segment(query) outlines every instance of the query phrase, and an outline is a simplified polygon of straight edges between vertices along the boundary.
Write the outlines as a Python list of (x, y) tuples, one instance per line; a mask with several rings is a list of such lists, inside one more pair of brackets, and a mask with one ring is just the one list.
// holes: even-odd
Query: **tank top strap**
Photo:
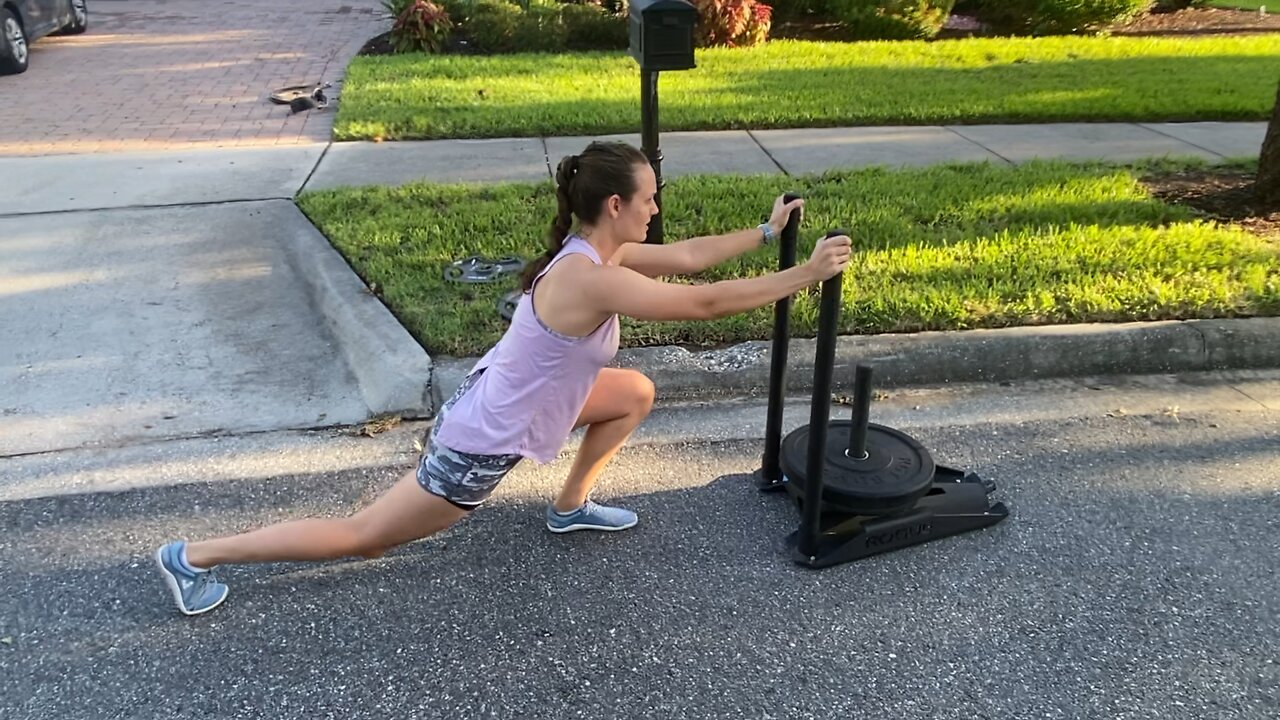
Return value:
[(535, 282), (550, 270), (560, 260), (572, 254), (580, 254), (587, 255), (596, 265), (603, 265), (603, 261), (594, 247), (584, 239), (574, 233), (568, 237), (557, 254), (538, 274), (535, 278)]

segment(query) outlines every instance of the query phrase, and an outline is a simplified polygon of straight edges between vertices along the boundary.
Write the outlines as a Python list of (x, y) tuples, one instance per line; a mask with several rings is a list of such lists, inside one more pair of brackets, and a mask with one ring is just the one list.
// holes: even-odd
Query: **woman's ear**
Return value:
[(609, 197), (606, 201), (606, 206), (611, 219), (617, 219), (620, 215), (623, 202), (620, 195), (614, 194)]

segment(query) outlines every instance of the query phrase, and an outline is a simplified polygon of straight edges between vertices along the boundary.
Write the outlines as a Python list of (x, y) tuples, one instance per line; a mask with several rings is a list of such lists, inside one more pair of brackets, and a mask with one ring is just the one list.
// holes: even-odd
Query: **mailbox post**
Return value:
[[(666, 70), (694, 69), (694, 30), (698, 18), (696, 8), (686, 0), (630, 0), (629, 51), (641, 68), (641, 95), (642, 149), (653, 168), (657, 181), (658, 193), (655, 199), (661, 212), (661, 193), (664, 183), (661, 172), (662, 155), (659, 147), (658, 130), (659, 111), (658, 92), (659, 72)], [(660, 245), (663, 241), (663, 217), (660, 211), (650, 223), (646, 242)]]

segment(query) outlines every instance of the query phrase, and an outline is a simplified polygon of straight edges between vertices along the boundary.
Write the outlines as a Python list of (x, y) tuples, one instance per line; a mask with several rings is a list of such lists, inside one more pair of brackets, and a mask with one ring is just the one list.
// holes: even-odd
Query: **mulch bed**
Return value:
[(1143, 183), (1155, 197), (1167, 202), (1188, 205), (1208, 218), (1237, 225), (1262, 236), (1280, 238), (1280, 206), (1268, 206), (1259, 199), (1254, 191), (1254, 174), (1250, 172), (1218, 170), (1198, 170), (1143, 177)]
[(371, 39), (363, 45), (357, 55), (366, 56), (389, 55), (394, 54), (394, 49), (389, 39), (390, 32), (385, 32)]
[[(1280, 15), (1269, 12), (1265, 15), (1253, 11), (1210, 8), (1189, 8), (1177, 11), (1145, 13), (1128, 22), (1109, 28), (1111, 34), (1119, 36), (1175, 36), (1221, 34), (1246, 34), (1280, 32)], [(776, 24), (770, 36), (796, 39), (837, 41), (841, 39), (841, 28), (837, 23), (804, 22)], [(956, 15), (951, 17), (937, 36), (938, 40), (985, 36), (984, 28), (973, 18)], [(1277, 0), (1277, 10), (1280, 10), (1280, 0)]]
[[(1211, 169), (1159, 175), (1143, 178), (1143, 183), (1154, 196), (1167, 202), (1187, 205), (1208, 218), (1237, 225), (1259, 235), (1272, 238), (1280, 238), (1280, 207), (1265, 205), (1254, 190), (1254, 173)], [(1263, 15), (1256, 11), (1201, 8), (1162, 13), (1149, 13), (1112, 29), (1113, 35), (1147, 36), (1160, 35), (1165, 36), (1280, 32), (1280, 15), (1270, 13)]]
[[(390, 40), (390, 32), (384, 32), (365, 43), (357, 54), (363, 56), (369, 56), (390, 55), (394, 54), (394, 48)], [(446, 44), (444, 52), (448, 54), (479, 54), (469, 44), (466, 38), (455, 32)]]
[[(1191, 8), (1177, 11), (1161, 13), (1153, 12), (1142, 15), (1129, 22), (1112, 28), (1112, 35), (1164, 35), (1168, 36), (1216, 34), (1236, 34), (1280, 31), (1280, 15), (1271, 13), (1263, 15), (1256, 11), (1218, 9), (1214, 8)], [(1276, 9), (1280, 9), (1279, 1)]]

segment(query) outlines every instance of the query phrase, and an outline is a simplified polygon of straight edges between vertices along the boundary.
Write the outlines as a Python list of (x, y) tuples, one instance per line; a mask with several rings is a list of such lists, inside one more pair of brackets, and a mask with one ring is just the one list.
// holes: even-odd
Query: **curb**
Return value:
[[(1066, 325), (841, 337), (836, 344), (833, 391), (852, 391), (855, 364), (872, 364), (876, 388), (968, 382), (991, 382), (1102, 375), (1133, 375), (1280, 367), (1280, 317)], [(771, 341), (752, 341), (725, 348), (696, 353), (674, 346), (620, 350), (613, 365), (637, 369), (655, 382), (659, 400), (696, 400), (768, 393)], [(811, 392), (816, 340), (791, 338), (785, 384), (789, 393)], [(441, 398), (452, 393), (478, 358), (439, 358), (433, 370), (433, 391)]]
[(341, 255), (292, 201), (279, 201), (288, 205), (298, 222), (286, 223), (283, 242), (290, 261), (299, 274), (356, 380), (365, 403), (373, 415), (394, 413), (410, 417), (428, 417), (434, 413), (431, 390), (432, 360), (417, 342), (382, 303), (370, 292)]

